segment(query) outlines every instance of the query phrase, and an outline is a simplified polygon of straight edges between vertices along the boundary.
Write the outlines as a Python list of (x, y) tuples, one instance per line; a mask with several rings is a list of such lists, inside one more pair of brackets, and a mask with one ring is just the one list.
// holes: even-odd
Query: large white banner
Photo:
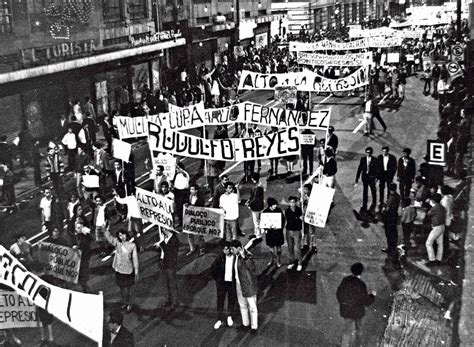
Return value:
[(40, 322), (36, 310), (36, 305), (27, 298), (20, 295), (14, 291), (0, 290), (0, 329), (22, 328), (31, 327), (40, 327)]
[(389, 37), (385, 37), (374, 37), (366, 38), (345, 42), (340, 42), (327, 40), (327, 39), (316, 42), (308, 42), (290, 41), (289, 46), (290, 52), (306, 51), (310, 52), (314, 51), (345, 50), (343, 51), (352, 50), (358, 50), (370, 48), (379, 48), (400, 46), (403, 40), (403, 38), (399, 36)]
[(171, 229), (173, 228), (173, 221), (174, 201), (171, 200), (162, 195), (161, 195), (136, 187), (136, 197), (139, 209), (142, 219), (156, 225)]
[(286, 156), (299, 154), (300, 146), (298, 128), (292, 127), (275, 132), (268, 133), (263, 136), (257, 137), (216, 140), (206, 139), (171, 130), (153, 123), (148, 123), (149, 131), (148, 142), (151, 150), (170, 153), (175, 155), (191, 157), (199, 159), (226, 161), (239, 161), (272, 158), (278, 158)]
[(324, 186), (322, 184), (318, 184), (314, 183), (313, 186), (305, 214), (304, 221), (309, 224), (319, 227), (324, 228), (326, 223), (330, 208), (332, 202), (334, 197), (335, 189)]
[(349, 36), (351, 39), (358, 38), (363, 38), (386, 37), (398, 37), (404, 39), (415, 39), (420, 38), (424, 35), (424, 30), (422, 29), (408, 30), (410, 29), (403, 30), (399, 30), (387, 27), (379, 27), (381, 28), (370, 29), (350, 28), (349, 32)]
[(298, 64), (301, 64), (315, 66), (339, 66), (343, 67), (348, 66), (356, 67), (359, 66), (370, 65), (373, 61), (372, 52), (345, 54), (337, 54), (331, 55), (316, 53), (306, 52), (298, 52), (297, 60)]
[(326, 78), (314, 72), (308, 70), (300, 72), (295, 72), (276, 74), (266, 74), (244, 70), (241, 75), (239, 86), (239, 90), (273, 90), (278, 86), (295, 86), (300, 91), (329, 92), (345, 91), (355, 89), (363, 86), (369, 84), (368, 71), (368, 67), (362, 67), (350, 75), (339, 79), (332, 79)]
[(0, 254), (1, 258), (0, 271), (0, 283), (4, 284), (15, 290), (20, 295), (27, 298), (37, 306), (44, 309), (57, 318), (74, 329), (97, 342), (102, 344), (103, 326), (103, 299), (102, 295), (87, 294), (73, 291), (54, 286), (46, 282), (36, 275), (28, 271), (25, 266), (7, 251), (4, 247), (0, 245)]

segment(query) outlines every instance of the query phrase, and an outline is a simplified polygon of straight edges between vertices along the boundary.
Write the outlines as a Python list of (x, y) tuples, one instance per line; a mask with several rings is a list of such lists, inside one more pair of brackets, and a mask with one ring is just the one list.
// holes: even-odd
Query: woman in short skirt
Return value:
[(281, 247), (284, 243), (283, 227), (285, 223), (285, 219), (283, 211), (279, 208), (276, 199), (272, 198), (267, 198), (267, 208), (261, 213), (272, 213), (279, 214), (280, 216), (281, 223), (279, 228), (268, 228), (262, 229), (266, 235), (266, 244), (270, 247), (271, 251), (271, 261), (266, 266), (272, 266), (276, 257), (276, 265), (278, 268), (281, 267)]
[(105, 237), (110, 244), (115, 247), (115, 255), (112, 266), (115, 271), (116, 279), (116, 283), (120, 290), (123, 302), (122, 309), (127, 309), (127, 312), (131, 312), (131, 304), (130, 295), (132, 287), (138, 278), (138, 269), (139, 269), (137, 248), (135, 243), (130, 240), (127, 231), (121, 229), (117, 231), (117, 236), (113, 237), (110, 233), (108, 227), (105, 231)]

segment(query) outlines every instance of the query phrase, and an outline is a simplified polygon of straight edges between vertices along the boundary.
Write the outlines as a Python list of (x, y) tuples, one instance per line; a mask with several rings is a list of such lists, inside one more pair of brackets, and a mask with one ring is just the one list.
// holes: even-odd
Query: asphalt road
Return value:
[[(339, 138), (338, 167), (336, 182), (335, 206), (332, 210), (326, 228), (317, 230), (318, 252), (307, 259), (302, 273), (287, 272), (285, 265), (279, 269), (265, 269), (270, 258), (268, 249), (264, 243), (256, 247), (254, 254), (258, 267), (260, 288), (258, 297), (259, 317), (259, 334), (242, 333), (234, 328), (223, 327), (214, 332), (216, 295), (214, 282), (210, 278), (208, 270), (218, 251), (215, 240), (209, 241), (207, 255), (185, 257), (188, 248), (185, 235), (180, 236), (181, 242), (178, 274), (181, 308), (169, 311), (160, 307), (165, 298), (163, 285), (157, 265), (157, 255), (153, 252), (140, 253), (141, 275), (135, 288), (135, 310), (125, 318), (125, 325), (134, 332), (137, 346), (225, 346), (229, 345), (254, 346), (282, 345), (303, 346), (337, 346), (342, 335), (342, 320), (339, 315), (335, 291), (342, 278), (349, 273), (350, 265), (359, 260), (367, 267), (362, 277), (370, 290), (377, 290), (377, 298), (367, 311), (363, 327), (363, 340), (365, 345), (374, 346), (381, 340), (392, 301), (391, 295), (400, 279), (400, 273), (385, 263), (385, 254), (379, 250), (386, 245), (381, 224), (363, 228), (353, 215), (352, 210), (361, 207), (362, 186), (354, 188), (355, 174), (359, 158), (363, 155), (366, 146), (373, 146), (375, 155), (380, 154), (382, 145), (387, 145), (398, 159), (404, 146), (412, 148), (412, 155), (419, 164), (426, 150), (426, 139), (435, 137), (438, 120), (436, 101), (423, 95), (421, 91), (422, 83), (415, 77), (409, 77), (405, 99), (399, 109), (382, 109), (382, 116), (389, 127), (387, 133), (377, 130), (371, 138), (363, 137), (362, 132), (352, 133), (360, 121), (362, 98), (313, 95), (313, 107), (332, 107), (332, 123)], [(104, 261), (95, 255), (91, 262), (91, 276), (90, 285), (93, 291), (103, 291), (107, 310), (119, 301), (120, 295), (115, 285), (110, 259)], [(38, 202), (32, 201), (30, 208), (10, 217), (4, 224), (2, 239), (10, 232), (21, 226), (33, 233), (37, 231), (39, 216), (37, 209)], [(272, 196), (285, 205), (288, 196), (296, 194), (300, 180), (289, 183), (283, 179), (266, 183), (265, 198)], [(57, 342), (64, 345), (84, 346), (93, 345), (87, 338), (80, 336), (69, 328), (57, 323), (54, 331)], [(18, 333), (29, 347), (39, 341), (39, 333), (33, 329), (24, 329)], [(248, 210), (242, 206), (239, 222), (245, 232), (250, 233), (252, 222)], [(272, 102), (270, 92), (255, 92), (247, 95), (252, 101), (264, 104)], [(231, 181), (238, 181), (243, 175), (243, 163), (229, 171)], [(185, 163), (188, 172), (196, 173), (200, 162), (188, 158)], [(156, 239), (156, 232), (152, 227), (145, 236), (143, 242), (148, 245)], [(144, 160), (148, 152), (144, 146), (143, 152), (135, 152), (137, 163)], [(263, 160), (262, 179), (268, 175), (269, 163)], [(286, 244), (283, 250), (283, 264), (288, 263)], [(235, 326), (240, 325), (240, 317), (236, 314)], [(202, 185), (205, 179), (199, 175), (197, 182)], [(137, 177), (142, 173), (138, 168)]]

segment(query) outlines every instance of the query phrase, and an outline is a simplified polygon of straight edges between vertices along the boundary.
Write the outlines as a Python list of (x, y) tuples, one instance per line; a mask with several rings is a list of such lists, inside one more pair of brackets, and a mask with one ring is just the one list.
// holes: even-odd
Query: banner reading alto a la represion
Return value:
[(224, 238), (224, 212), (222, 209), (202, 207), (193, 206), (189, 205), (185, 206), (183, 212), (183, 227), (182, 231), (186, 233), (206, 236)]
[(173, 223), (174, 201), (171, 200), (161, 195), (156, 194), (152, 192), (136, 187), (136, 197), (139, 209), (142, 219), (143, 219), (153, 224), (158, 225), (162, 227), (172, 229), (173, 227)]
[(38, 242), (38, 258), (40, 262), (45, 264), (45, 272), (53, 277), (73, 283), (78, 283), (79, 270), (81, 262), (81, 250), (63, 246), (47, 242)]
[(314, 72), (308, 70), (300, 72), (296, 72), (267, 74), (244, 70), (241, 75), (239, 85), (239, 90), (275, 90), (275, 87), (288, 86), (295, 86), (300, 91), (328, 92), (332, 92), (352, 90), (369, 84), (368, 71), (368, 66), (362, 66), (350, 75), (337, 79), (332, 79), (324, 77)]
[(38, 327), (40, 324), (36, 311), (36, 307), (32, 301), (27, 298), (22, 296), (14, 291), (0, 290), (0, 329)]
[(215, 140), (206, 139), (171, 130), (153, 123), (148, 123), (149, 129), (148, 142), (151, 150), (170, 153), (175, 155), (191, 157), (199, 159), (226, 161), (239, 161), (272, 158), (278, 158), (286, 156), (299, 154), (300, 147), (299, 134), (298, 128), (293, 127), (278, 131), (269, 133), (263, 136), (246, 138)]
[(0, 245), (0, 283), (4, 284), (13, 289), (19, 294), (27, 298), (37, 306), (42, 308), (66, 324), (67, 324), (79, 332), (99, 343), (102, 343), (103, 327), (103, 296), (99, 295), (82, 293), (54, 286), (41, 279), (41, 278), (27, 270), (25, 266), (12, 255), (4, 247)]

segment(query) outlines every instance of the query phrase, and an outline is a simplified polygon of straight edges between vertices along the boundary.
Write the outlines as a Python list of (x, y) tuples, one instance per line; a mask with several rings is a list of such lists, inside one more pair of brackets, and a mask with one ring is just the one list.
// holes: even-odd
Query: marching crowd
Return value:
[[(61, 118), (61, 135), (48, 144), (47, 153), (41, 154), (38, 140), (34, 140), (29, 152), (22, 160), (30, 161), (34, 169), (35, 184), (42, 185), (41, 160), (45, 164), (49, 185), (45, 190), (39, 205), (44, 230), (50, 235), (49, 241), (63, 246), (81, 249), (82, 256), (78, 282), (84, 292), (89, 292), (89, 262), (95, 251), (104, 256), (114, 251), (113, 268), (121, 296), (121, 310), (113, 309), (108, 316), (105, 343), (120, 346), (133, 346), (133, 335), (123, 325), (123, 312), (131, 313), (133, 309), (132, 288), (139, 279), (140, 269), (139, 254), (148, 249), (158, 249), (166, 291), (163, 307), (177, 308), (180, 304), (176, 274), (180, 244), (176, 232), (160, 227), (160, 241), (150, 246), (141, 245), (144, 226), (135, 196), (135, 165), (133, 155), (128, 163), (112, 159), (112, 140), (116, 135), (113, 118), (118, 115), (138, 116), (155, 114), (168, 111), (168, 105), (186, 106), (203, 101), (207, 107), (229, 106), (232, 99), (238, 102), (235, 85), (241, 69), (272, 73), (284, 73), (298, 68), (295, 58), (276, 41), (267, 48), (249, 48), (237, 59), (224, 56), (221, 64), (209, 70), (204, 65), (164, 72), (170, 83), (154, 93), (145, 87), (138, 102), (132, 103), (126, 87), (121, 89), (119, 109), (104, 117), (97, 117), (90, 99), (72, 101), (70, 114)], [(360, 160), (355, 180), (363, 185), (362, 208), (354, 214), (365, 223), (383, 221), (387, 245), (384, 249), (395, 266), (399, 266), (398, 225), (402, 228), (405, 257), (423, 240), (428, 256), (427, 266), (438, 266), (446, 257), (450, 241), (458, 237), (451, 225), (456, 217), (453, 211), (455, 190), (444, 184), (443, 177), (449, 175), (462, 179), (466, 176), (464, 162), (470, 137), (471, 116), (474, 111), (474, 99), (457, 83), (449, 84), (447, 67), (437, 63), (424, 70), (423, 59), (429, 57), (434, 61), (450, 54), (450, 45), (456, 42), (454, 34), (447, 30), (431, 39), (413, 40), (402, 47), (400, 63), (388, 69), (380, 65), (381, 51), (376, 52), (376, 66), (371, 70), (370, 85), (364, 102), (365, 134), (371, 136), (376, 118), (386, 132), (387, 127), (380, 115), (379, 106), (387, 99), (403, 101), (406, 79), (422, 70), (425, 76), (424, 94), (430, 94), (431, 81), (434, 87), (432, 96), (439, 99), (439, 124), (438, 139), (448, 145), (447, 170), (429, 163), (427, 158), (417, 166), (409, 148), (404, 148), (398, 160), (385, 145), (379, 155), (374, 155), (374, 148), (369, 146)], [(243, 181), (232, 183), (224, 173), (224, 162), (208, 160), (202, 162), (201, 168), (207, 175), (206, 187), (198, 187), (182, 163), (178, 163), (174, 176), (168, 178), (162, 165), (153, 170), (152, 190), (173, 202), (174, 230), (182, 229), (184, 205), (208, 206), (224, 209), (225, 234), (221, 242), (222, 250), (210, 268), (217, 290), (217, 320), (213, 328), (217, 330), (224, 324), (233, 327), (236, 302), (239, 306), (243, 328), (254, 333), (258, 330), (257, 290), (258, 284), (255, 262), (249, 249), (264, 238), (269, 250), (269, 266), (282, 267), (282, 247), (286, 241), (288, 248), (288, 270), (302, 271), (304, 254), (317, 251), (314, 226), (303, 221), (313, 185), (309, 182), (298, 192), (288, 198), (288, 207), (283, 208), (274, 197), (268, 195), (260, 178), (262, 162), (245, 162)], [(307, 177), (317, 170), (324, 186), (334, 188), (337, 169), (338, 138), (332, 125), (326, 137), (310, 145), (302, 145), (303, 177)], [(364, 306), (371, 305), (376, 293), (369, 293), (360, 278), (365, 267), (357, 262), (351, 268), (352, 275), (343, 280), (337, 292), (342, 316), (359, 331)], [(14, 211), (14, 146), (8, 146), (5, 137), (0, 137), (0, 160), (4, 168), (3, 189), (6, 211)], [(18, 232), (9, 251), (27, 264), (34, 264), (34, 253), (23, 232)], [(292, 176), (297, 157), (286, 157), (284, 161), (288, 173), (279, 175), (280, 159), (270, 159), (270, 180)], [(242, 244), (244, 235), (239, 222), (242, 200), (252, 216), (253, 232), (247, 245)], [(204, 237), (188, 234), (189, 255), (206, 253)], [(53, 343), (52, 318), (45, 311), (40, 317), (43, 323), (42, 338), (46, 343)], [(280, 221), (274, 228), (260, 229), (260, 213), (275, 213)], [(235, 124), (235, 136), (260, 136), (264, 131), (260, 129)], [(74, 172), (75, 190), (69, 194), (65, 191), (63, 179), (65, 170)], [(228, 128), (219, 125), (212, 135), (215, 140), (229, 138)], [(303, 110), (308, 108), (307, 96), (300, 94), (293, 108)], [(250, 183), (250, 195), (243, 200), (240, 194), (241, 182)], [(69, 289), (71, 284), (43, 275), (52, 283)], [(299, 37), (303, 40), (318, 40), (322, 37), (308, 38), (304, 32)], [(113, 236), (110, 230), (113, 223), (118, 225), (118, 232)], [(113, 197), (114, 209), (110, 208), (105, 197)], [(333, 71), (325, 70), (326, 77), (334, 77)], [(105, 144), (96, 137), (101, 131)], [(226, 296), (229, 306), (223, 308)]]

